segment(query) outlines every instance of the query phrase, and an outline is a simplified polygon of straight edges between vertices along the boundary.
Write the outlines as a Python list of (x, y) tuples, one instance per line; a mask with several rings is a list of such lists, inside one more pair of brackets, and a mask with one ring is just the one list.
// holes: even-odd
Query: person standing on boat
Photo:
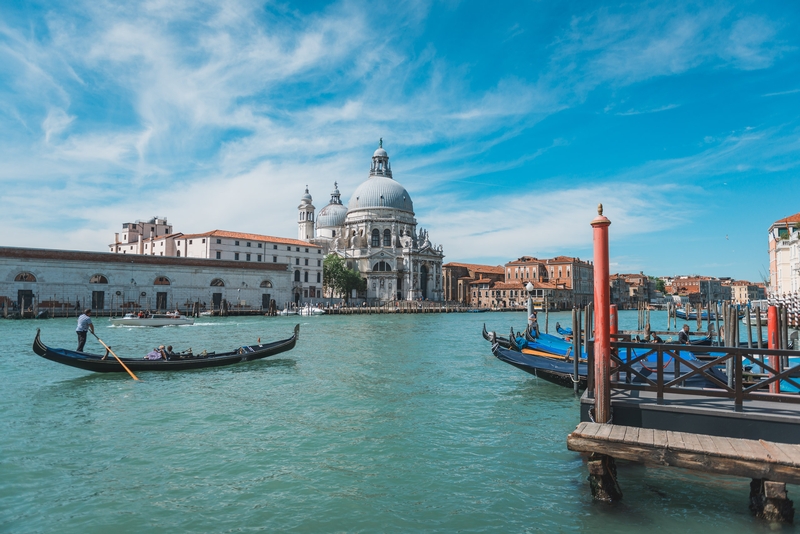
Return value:
[(537, 317), (537, 312), (533, 310), (528, 318), (528, 322), (530, 331), (537, 337), (539, 336), (539, 329)]
[(91, 309), (86, 309), (82, 315), (78, 318), (76, 331), (78, 339), (78, 344), (77, 351), (82, 353), (87, 337), (89, 331), (94, 335), (94, 329), (91, 318)]
[(684, 324), (682, 330), (679, 332), (678, 341), (681, 344), (690, 344), (690, 340), (689, 331), (690, 329), (688, 324)]

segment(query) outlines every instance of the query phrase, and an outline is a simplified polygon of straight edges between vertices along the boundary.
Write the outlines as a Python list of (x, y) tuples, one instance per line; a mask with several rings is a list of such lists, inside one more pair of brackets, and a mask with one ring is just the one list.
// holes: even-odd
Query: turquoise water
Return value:
[[(749, 480), (699, 476), (683, 471), (621, 464), (618, 472), (625, 499), (614, 507), (591, 502), (582, 457), (566, 449), (566, 437), (578, 422), (578, 402), (570, 390), (541, 381), (494, 358), (480, 333), (482, 323), (502, 333), (525, 326), (523, 313), (483, 313), (290, 318), (202, 318), (193, 326), (153, 329), (109, 327), (106, 319), (95, 319), (97, 334), (121, 356), (143, 355), (155, 345), (172, 343), (177, 349), (224, 350), (245, 344), (288, 337), (299, 318), (302, 333), (296, 349), (270, 359), (232, 367), (167, 374), (141, 373), (139, 383), (124, 375), (93, 374), (40, 359), (29, 348), (38, 326), (47, 345), (75, 348), (74, 319), (0, 322), (0, 532), (238, 532), (261, 531), (320, 532), (505, 532), (591, 530), (598, 532), (706, 532), (711, 529), (738, 532), (769, 531), (769, 527), (750, 517), (747, 507)], [(621, 312), (620, 328), (636, 326), (636, 312)], [(568, 323), (568, 313), (550, 317), (551, 330), (557, 320)], [(91, 337), (86, 350), (103, 351)]]

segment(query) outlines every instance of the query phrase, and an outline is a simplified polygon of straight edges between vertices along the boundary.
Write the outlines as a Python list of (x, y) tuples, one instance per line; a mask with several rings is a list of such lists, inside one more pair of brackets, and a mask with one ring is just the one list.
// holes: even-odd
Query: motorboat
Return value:
[(326, 313), (325, 311), (317, 306), (307, 306), (299, 309), (298, 314), (302, 316), (313, 316), (322, 315)]
[(153, 327), (168, 326), (191, 325), (194, 323), (194, 319), (181, 314), (154, 314), (142, 315), (130, 313), (120, 317), (111, 318), (110, 321), (114, 326), (132, 326)]
[(280, 316), (287, 316), (298, 315), (298, 311), (296, 310), (286, 308), (278, 312), (279, 317)]

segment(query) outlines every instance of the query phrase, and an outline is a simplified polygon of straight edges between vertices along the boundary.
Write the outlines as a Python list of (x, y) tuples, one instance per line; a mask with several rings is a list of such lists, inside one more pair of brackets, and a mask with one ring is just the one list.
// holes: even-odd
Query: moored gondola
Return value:
[[(224, 366), (261, 359), (291, 350), (295, 347), (299, 334), (299, 325), (296, 325), (292, 337), (270, 343), (239, 347), (232, 351), (202, 355), (196, 355), (167, 360), (148, 360), (141, 358), (119, 358), (131, 371), (174, 371)], [(103, 356), (74, 351), (61, 348), (52, 348), (45, 345), (40, 338), (40, 330), (38, 329), (33, 344), (33, 351), (38, 355), (44, 358), (55, 362), (93, 372), (126, 372), (122, 365), (115, 359), (110, 357), (103, 360)]]

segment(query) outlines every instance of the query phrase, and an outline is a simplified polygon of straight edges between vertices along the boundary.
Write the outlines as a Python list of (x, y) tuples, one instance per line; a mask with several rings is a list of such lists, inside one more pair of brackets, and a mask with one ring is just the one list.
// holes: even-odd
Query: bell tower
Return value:
[(314, 237), (314, 222), (315, 208), (312, 203), (312, 198), (309, 193), (308, 186), (306, 186), (305, 193), (301, 198), (300, 204), (298, 207), (299, 214), (298, 223), (298, 240), (309, 241)]

